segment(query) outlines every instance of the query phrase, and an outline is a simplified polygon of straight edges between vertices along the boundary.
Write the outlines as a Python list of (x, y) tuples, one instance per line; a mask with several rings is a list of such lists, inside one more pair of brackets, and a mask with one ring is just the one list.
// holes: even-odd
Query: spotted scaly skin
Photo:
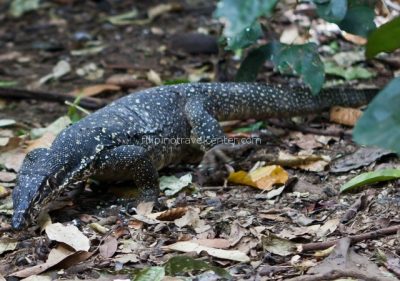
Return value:
[(365, 104), (376, 94), (376, 90), (350, 90), (346, 89), (325, 90), (317, 96), (312, 95), (307, 89), (254, 83), (199, 83), (156, 87), (129, 95), (118, 100), (90, 115), (62, 131), (57, 137), (50, 149), (36, 149), (27, 155), (19, 172), (13, 194), (14, 214), (11, 222), (14, 229), (20, 229), (34, 222), (42, 210), (62, 193), (74, 188), (81, 182), (90, 177), (103, 181), (133, 180), (142, 194), (138, 201), (156, 201), (158, 194), (158, 170), (170, 164), (179, 162), (188, 146), (186, 140), (195, 138), (201, 143), (204, 150), (210, 149), (219, 140), (225, 136), (218, 121), (252, 118), (263, 118), (302, 115), (321, 111), (334, 105), (355, 106)]

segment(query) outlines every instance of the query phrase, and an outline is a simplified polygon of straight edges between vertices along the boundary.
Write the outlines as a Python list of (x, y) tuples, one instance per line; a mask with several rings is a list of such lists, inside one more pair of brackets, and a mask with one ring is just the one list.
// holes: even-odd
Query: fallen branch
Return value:
[[(351, 243), (352, 244), (363, 241), (363, 240), (374, 239), (395, 234), (400, 231), (400, 225), (397, 225), (373, 231), (362, 234), (349, 236)], [(310, 251), (323, 250), (328, 248), (331, 247), (337, 243), (337, 240), (333, 240), (331, 241), (321, 242), (302, 244), (300, 247), (300, 251), (303, 252)]]
[(299, 125), (291, 124), (287, 122), (283, 122), (272, 119), (270, 119), (269, 121), (268, 119), (268, 124), (285, 129), (287, 129), (302, 132), (300, 133), (311, 134), (329, 136), (342, 138), (346, 138), (350, 139), (351, 138), (351, 134), (347, 132), (342, 130), (324, 129), (320, 129), (308, 127), (301, 125)]
[[(34, 91), (27, 90), (23, 89), (19, 89), (9, 88), (0, 87), (0, 98), (19, 99), (31, 99), (56, 102), (64, 103), (65, 101), (74, 102), (76, 97), (71, 95), (65, 94), (58, 94), (46, 92)], [(105, 106), (107, 103), (106, 101), (96, 98), (88, 97), (84, 97), (79, 100), (79, 105), (85, 108), (92, 109), (97, 109)]]

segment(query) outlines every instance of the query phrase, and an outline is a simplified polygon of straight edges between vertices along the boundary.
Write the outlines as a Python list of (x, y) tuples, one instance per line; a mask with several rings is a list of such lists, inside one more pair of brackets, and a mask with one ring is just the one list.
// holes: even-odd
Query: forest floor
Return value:
[[(183, 164), (162, 170), (160, 174), (177, 193), (168, 197), (165, 191), (160, 199), (163, 209), (170, 212), (160, 215), (152, 213), (151, 206), (140, 205), (136, 214), (127, 214), (115, 197), (127, 197), (131, 186), (109, 186), (110, 193), (100, 194), (89, 186), (78, 199), (67, 202), (67, 206), (53, 212), (43, 221), (23, 231), (9, 231), (12, 212), (12, 190), (24, 156), (32, 149), (49, 145), (59, 130), (87, 113), (73, 103), (76, 96), (83, 95), (81, 106), (89, 112), (131, 92), (167, 83), (206, 81), (232, 81), (240, 60), (216, 47), (221, 25), (212, 16), (215, 7), (211, 1), (176, 1), (172, 4), (159, 5), (159, 1), (93, 1), (48, 1), (39, 9), (16, 19), (7, 15), (4, 3), (0, 6), (0, 231), (0, 279), (52, 280), (56, 279), (73, 280), (81, 279), (114, 280), (128, 279), (137, 274), (158, 274), (165, 269), (165, 280), (182, 280), (196, 276), (197, 280), (217, 280), (228, 273), (236, 280), (331, 280), (343, 277), (365, 280), (397, 280), (400, 276), (400, 238), (389, 230), (400, 223), (400, 181), (388, 181), (368, 186), (351, 193), (339, 193), (340, 187), (358, 174), (386, 168), (400, 168), (400, 162), (396, 155), (381, 149), (360, 147), (351, 140), (351, 126), (341, 125), (344, 113), (334, 118), (334, 112), (289, 119), (247, 120), (222, 123), (229, 136), (240, 137), (258, 136), (267, 140), (259, 149), (243, 156), (237, 166), (246, 171), (267, 165), (279, 165), (276, 171), (289, 178), (283, 186), (269, 186), (263, 189), (227, 182), (219, 186), (200, 186), (196, 174), (196, 166)], [(350, 87), (361, 86), (382, 87), (400, 66), (399, 54), (384, 60), (364, 61), (361, 47), (319, 22), (324, 32), (317, 33), (323, 55), (335, 54), (339, 66), (349, 60), (353, 77), (347, 83)], [(293, 21), (305, 20), (310, 16), (288, 12), (275, 18), (273, 24), (276, 30), (290, 29)], [(267, 63), (258, 77), (259, 82), (288, 83), (295, 78), (282, 77)], [(344, 81), (343, 77), (331, 75), (328, 80), (332, 83)], [(12, 99), (13, 91), (4, 89), (19, 89), (19, 99)], [(62, 100), (71, 95), (69, 104), (43, 99)], [(360, 237), (352, 246), (345, 237)], [(130, 18), (111, 17), (131, 11)], [(191, 258), (205, 262), (197, 265)], [(189, 259), (172, 259), (183, 255)]]

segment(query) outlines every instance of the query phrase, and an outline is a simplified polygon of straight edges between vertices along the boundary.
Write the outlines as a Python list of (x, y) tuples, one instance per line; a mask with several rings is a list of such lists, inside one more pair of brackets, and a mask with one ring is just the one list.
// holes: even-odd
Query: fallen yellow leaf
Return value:
[(274, 184), (285, 184), (288, 179), (288, 174), (281, 166), (277, 165), (267, 166), (261, 167), (255, 170), (248, 173), (244, 171), (240, 171), (231, 173), (228, 178), (228, 181), (235, 183), (240, 184), (246, 185), (258, 188), (264, 190), (271, 190)]

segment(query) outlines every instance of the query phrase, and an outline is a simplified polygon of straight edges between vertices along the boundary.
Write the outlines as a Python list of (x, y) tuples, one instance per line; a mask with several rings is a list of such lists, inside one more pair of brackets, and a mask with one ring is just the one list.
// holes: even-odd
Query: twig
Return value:
[(65, 101), (65, 104), (71, 107), (73, 107), (80, 111), (86, 115), (88, 115), (91, 113), (77, 104), (69, 101)]
[[(59, 102), (63, 103), (66, 101), (74, 102), (77, 97), (71, 95), (65, 94), (58, 94), (46, 92), (32, 91), (23, 89), (19, 89), (9, 88), (0, 87), (0, 98), (21, 99), (34, 99), (39, 100)], [(79, 105), (86, 108), (91, 109), (97, 109), (105, 106), (107, 103), (106, 101), (96, 98), (88, 97), (84, 97), (79, 101)]]
[[(400, 231), (400, 225), (396, 225), (394, 226), (393, 226), (362, 234), (357, 235), (349, 236), (352, 245), (353, 244), (364, 240), (371, 239), (376, 239), (385, 236), (387, 236), (395, 234)], [(326, 249), (336, 244), (338, 240), (333, 240), (331, 241), (321, 242), (302, 244), (301, 247), (301, 252), (309, 251), (322, 250)]]
[(305, 133), (320, 135), (337, 137), (346, 138), (351, 138), (351, 134), (348, 133), (341, 130), (333, 130), (319, 129), (290, 124), (277, 121), (271, 119), (267, 121), (269, 122), (268, 123), (275, 126)]

